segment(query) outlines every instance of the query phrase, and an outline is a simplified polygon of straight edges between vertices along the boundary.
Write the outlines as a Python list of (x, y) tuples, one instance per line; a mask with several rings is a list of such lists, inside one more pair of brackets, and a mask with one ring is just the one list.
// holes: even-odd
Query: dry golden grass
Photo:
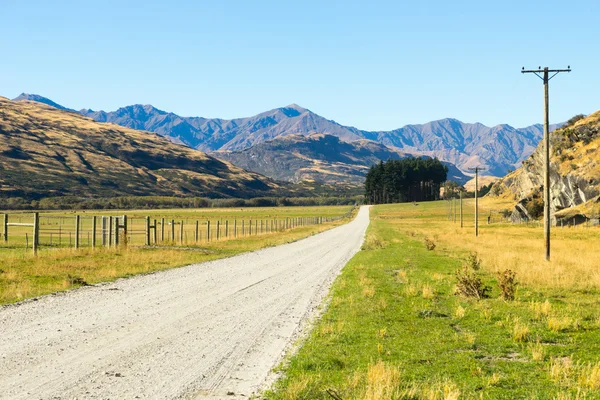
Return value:
[(524, 342), (528, 340), (530, 332), (530, 330), (528, 326), (518, 319), (517, 318), (514, 322), (512, 333), (513, 340), (517, 342)]
[(376, 400), (389, 399), (393, 398), (398, 389), (400, 382), (400, 372), (399, 368), (387, 364), (380, 360), (375, 363), (370, 365), (369, 365), (367, 373), (366, 392), (363, 398), (365, 400)]
[(589, 389), (596, 390), (600, 389), (600, 363), (593, 364), (589, 363), (581, 367), (579, 373), (579, 384), (583, 387)]
[(466, 310), (460, 305), (458, 305), (458, 306), (454, 312), (454, 316), (458, 319), (460, 319), (464, 317), (466, 313)]
[(404, 294), (408, 297), (414, 297), (417, 295), (418, 291), (418, 287), (412, 284), (410, 284), (406, 286), (404, 290)]
[(573, 319), (567, 316), (558, 317), (552, 316), (547, 318), (547, 324), (549, 329), (554, 332), (562, 332), (567, 330), (572, 327), (574, 323)]
[(538, 341), (537, 342), (531, 345), (530, 345), (529, 349), (530, 349), (532, 355), (532, 359), (535, 361), (543, 361), (545, 358), (545, 350), (542, 344)]
[(430, 285), (427, 284), (422, 287), (422, 297), (426, 299), (433, 299), (435, 296), (435, 289)]
[(585, 227), (565, 228), (553, 227), (552, 232), (552, 253), (550, 262), (544, 260), (543, 227), (536, 225), (524, 225), (501, 223), (486, 225), (484, 216), (491, 210), (498, 210), (511, 208), (515, 201), (488, 197), (480, 200), (480, 222), (479, 237), (474, 236), (473, 209), (473, 199), (465, 200), (464, 229), (459, 224), (448, 220), (447, 210), (442, 203), (424, 203), (419, 207), (400, 206), (393, 211), (386, 210), (385, 215), (394, 218), (389, 220), (397, 230), (427, 238), (435, 232), (438, 245), (444, 248), (460, 249), (466, 253), (476, 251), (482, 260), (483, 267), (490, 272), (495, 273), (509, 269), (515, 271), (517, 279), (521, 284), (555, 288), (600, 288), (600, 270), (597, 263), (600, 258), (600, 246), (595, 245), (600, 239), (600, 228)]
[(552, 309), (551, 303), (547, 300), (546, 299), (543, 303), (537, 302), (535, 302), (535, 301), (531, 303), (531, 309), (533, 310), (534, 314), (536, 320), (540, 320), (546, 318), (549, 316)]

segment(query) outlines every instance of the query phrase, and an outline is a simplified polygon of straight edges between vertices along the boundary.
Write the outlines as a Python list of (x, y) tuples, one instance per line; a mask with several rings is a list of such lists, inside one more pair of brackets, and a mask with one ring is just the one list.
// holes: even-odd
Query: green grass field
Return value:
[[(443, 201), (415, 205), (409, 204), (377, 206), (371, 210), (372, 221), (363, 250), (354, 257), (334, 283), (329, 305), (305, 342), (281, 367), (282, 379), (264, 396), (272, 399), (418, 399), (600, 399), (600, 313), (599, 248), (600, 228), (566, 228), (553, 230), (553, 260), (549, 263), (543, 260), (542, 227), (502, 223), (482, 224), (479, 238), (474, 238), (473, 212), (466, 213), (464, 227), (448, 219), (448, 204)], [(491, 290), (490, 297), (479, 300), (456, 295), (457, 283), (456, 272), (474, 250), (483, 264), (478, 276)], [(514, 301), (502, 300), (498, 273), (506, 269), (515, 271), (518, 285)], [(503, 202), (486, 200), (481, 204), (484, 211), (507, 207)], [(437, 246), (432, 250), (426, 249), (425, 238)], [(466, 203), (465, 211), (472, 208), (472, 203)]]
[[(128, 246), (91, 249), (90, 245), (91, 219), (87, 216), (120, 215), (126, 212), (81, 212), (81, 249), (74, 250), (74, 213), (41, 213), (41, 246), (38, 256), (33, 256), (31, 248), (26, 249), (25, 233), (31, 232), (31, 228), (19, 227), (9, 227), (9, 243), (0, 243), (0, 304), (10, 303), (83, 285), (109, 281), (138, 274), (147, 273), (235, 255), (240, 253), (277, 245), (296, 240), (347, 222), (347, 218), (338, 219), (352, 210), (349, 206), (334, 207), (289, 207), (237, 209), (159, 210), (153, 212), (145, 211), (126, 211), (129, 221)], [(177, 224), (175, 241), (170, 235), (171, 226), (166, 226), (165, 239), (151, 246), (145, 248), (145, 219), (141, 216), (184, 222), (184, 242), (179, 242), (180, 226)], [(10, 214), (9, 220), (26, 222), (32, 219), (32, 214)], [(202, 235), (197, 243), (194, 238), (195, 220), (201, 221)], [(211, 241), (206, 240), (206, 220), (211, 220)], [(321, 224), (314, 224), (316, 217), (335, 219)], [(304, 224), (292, 225), (291, 218), (303, 218)], [(221, 221), (219, 241), (216, 234), (217, 221)], [(233, 220), (237, 221), (237, 236), (233, 231)], [(101, 244), (101, 235), (97, 232), (97, 243)], [(225, 231), (225, 221), (229, 221), (227, 235)], [(251, 220), (253, 221), (251, 235), (249, 229)], [(263, 221), (261, 234), (261, 224), (256, 221)]]

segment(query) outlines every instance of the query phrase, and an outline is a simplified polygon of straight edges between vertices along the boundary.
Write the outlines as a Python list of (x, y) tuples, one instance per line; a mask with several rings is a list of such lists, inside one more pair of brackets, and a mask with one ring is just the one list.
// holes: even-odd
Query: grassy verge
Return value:
[[(324, 224), (300, 227), (280, 232), (241, 237), (237, 239), (222, 240), (181, 247), (166, 247), (150, 248), (130, 246), (126, 248), (122, 247), (115, 249), (63, 249), (42, 248), (37, 257), (19, 247), (0, 247), (0, 304), (7, 304), (42, 295), (65, 290), (88, 284), (110, 281), (120, 278), (172, 268), (231, 256), (245, 252), (286, 243), (300, 239), (347, 222), (346, 219)], [(285, 215), (302, 215), (301, 211), (297, 209), (292, 211), (286, 211)], [(338, 216), (348, 211), (348, 207), (338, 209)], [(314, 212), (307, 209), (304, 215)], [(263, 216), (255, 211), (254, 216)]]
[[(380, 206), (374, 209), (364, 249), (354, 257), (334, 283), (330, 305), (302, 347), (282, 367), (283, 377), (265, 396), (270, 399), (400, 399), (600, 399), (600, 305), (597, 281), (589, 281), (590, 274), (598, 273), (588, 253), (580, 255), (581, 263), (577, 271), (565, 275), (566, 282), (555, 278), (564, 268), (559, 257), (547, 266), (540, 248), (537, 258), (526, 251), (532, 245), (537, 252), (539, 228), (502, 225), (482, 227), (482, 235), (477, 243), (467, 239), (473, 234), (466, 223), (462, 231), (446, 218), (445, 203), (429, 203), (415, 207), (411, 205)], [(476, 273), (485, 284), (491, 287), (490, 297), (480, 300), (455, 295), (457, 282), (455, 273), (465, 262), (476, 244), (484, 268)], [(536, 273), (528, 274), (525, 266), (517, 271), (518, 288), (514, 302), (501, 299), (496, 271), (519, 266), (519, 259), (526, 265), (539, 265)], [(596, 238), (597, 231), (574, 230), (555, 233), (556, 249), (593, 249), (589, 242)], [(498, 253), (503, 245), (512, 256), (505, 259)], [(425, 236), (437, 246), (429, 251), (424, 242)], [(529, 229), (535, 229), (534, 239), (529, 239)], [(547, 277), (543, 271), (544, 264), (548, 267)]]

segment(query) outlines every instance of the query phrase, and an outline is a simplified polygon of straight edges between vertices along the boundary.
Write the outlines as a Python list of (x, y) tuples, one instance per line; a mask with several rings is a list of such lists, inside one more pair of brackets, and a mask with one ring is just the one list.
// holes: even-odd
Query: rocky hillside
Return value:
[(247, 171), (188, 147), (176, 144), (154, 133), (134, 130), (111, 124), (100, 124), (77, 113), (65, 111), (37, 102), (27, 101), (13, 101), (0, 97), (0, 195), (36, 199), (51, 196), (107, 197), (125, 195), (190, 195), (214, 197), (250, 197), (260, 195), (269, 195), (279, 188), (278, 184), (267, 178)]
[[(100, 122), (111, 122), (127, 127), (155, 132), (172, 140), (204, 151), (240, 151), (277, 137), (296, 134), (306, 136), (315, 132), (333, 135), (347, 142), (371, 140), (407, 153), (435, 156), (444, 161), (454, 164), (464, 171), (473, 166), (485, 166), (490, 175), (503, 176), (511, 169), (519, 167), (521, 162), (531, 154), (542, 136), (542, 126), (538, 124), (520, 129), (505, 125), (490, 127), (477, 123), (464, 123), (455, 119), (445, 119), (417, 125), (410, 125), (391, 131), (368, 131), (342, 125), (322, 117), (305, 108), (293, 104), (249, 117), (230, 120), (195, 117), (184, 117), (157, 109), (150, 105), (135, 105), (124, 107), (112, 112), (96, 111), (85, 109), (78, 112)], [(51, 101), (38, 96), (42, 102)]]
[[(348, 142), (340, 140), (337, 136), (322, 134), (312, 134), (308, 136), (296, 135), (282, 136), (266, 142), (260, 143), (244, 150), (228, 152), (222, 151), (212, 153), (218, 158), (224, 159), (245, 169), (251, 170), (275, 179), (293, 182), (308, 181), (319, 181), (332, 184), (338, 183), (355, 184), (362, 184), (371, 165), (391, 159), (400, 159), (408, 155), (373, 141), (363, 140)], [(462, 174), (454, 165), (449, 165), (449, 179), (455, 180), (461, 183), (465, 182), (470, 178)]]
[[(551, 134), (551, 208), (557, 219), (572, 217), (577, 214), (596, 219), (600, 212), (600, 110), (590, 116), (572, 120), (564, 126)], [(489, 193), (493, 195), (510, 197), (518, 202), (515, 208), (514, 217), (536, 218), (542, 214), (543, 170), (543, 146), (541, 142), (534, 153), (523, 162), (523, 166), (498, 181)]]

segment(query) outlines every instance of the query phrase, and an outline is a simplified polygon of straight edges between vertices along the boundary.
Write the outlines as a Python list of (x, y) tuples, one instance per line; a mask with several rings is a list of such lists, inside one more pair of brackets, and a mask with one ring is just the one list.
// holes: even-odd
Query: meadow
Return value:
[[(479, 237), (474, 235), (473, 200), (465, 200), (463, 228), (447, 201), (376, 206), (371, 209), (371, 222), (363, 248), (349, 263), (334, 283), (328, 306), (310, 334), (301, 345), (278, 369), (282, 377), (265, 396), (271, 399), (600, 399), (600, 246), (595, 245), (600, 238), (600, 227), (556, 227), (552, 231), (552, 255), (550, 263), (544, 260), (543, 229), (538, 223), (513, 225), (498, 217), (512, 203), (486, 198), (480, 203), (481, 209)], [(481, 297), (464, 295), (465, 277), (480, 290)]]
[[(31, 253), (31, 227), (9, 226), (9, 242), (0, 242), (0, 304), (11, 303), (42, 295), (130, 276), (152, 272), (230, 256), (297, 240), (347, 222), (354, 212), (351, 206), (320, 206), (314, 207), (285, 207), (205, 209), (141, 210), (114, 211), (40, 212), (40, 247), (37, 257)], [(101, 216), (121, 216), (125, 214), (128, 219), (128, 230), (126, 238), (122, 236), (118, 245), (102, 247)], [(156, 243), (153, 236), (150, 246), (146, 246), (146, 217), (159, 221), (165, 219), (165, 236), (161, 239), (161, 229), (159, 224)], [(31, 213), (9, 213), (9, 222), (24, 223), (30, 222), (33, 217)], [(75, 215), (80, 215), (80, 248), (74, 249)], [(96, 248), (92, 248), (92, 216), (97, 216)], [(196, 220), (199, 226), (199, 237), (195, 236)], [(207, 229), (209, 225), (211, 233), (209, 238)]]

